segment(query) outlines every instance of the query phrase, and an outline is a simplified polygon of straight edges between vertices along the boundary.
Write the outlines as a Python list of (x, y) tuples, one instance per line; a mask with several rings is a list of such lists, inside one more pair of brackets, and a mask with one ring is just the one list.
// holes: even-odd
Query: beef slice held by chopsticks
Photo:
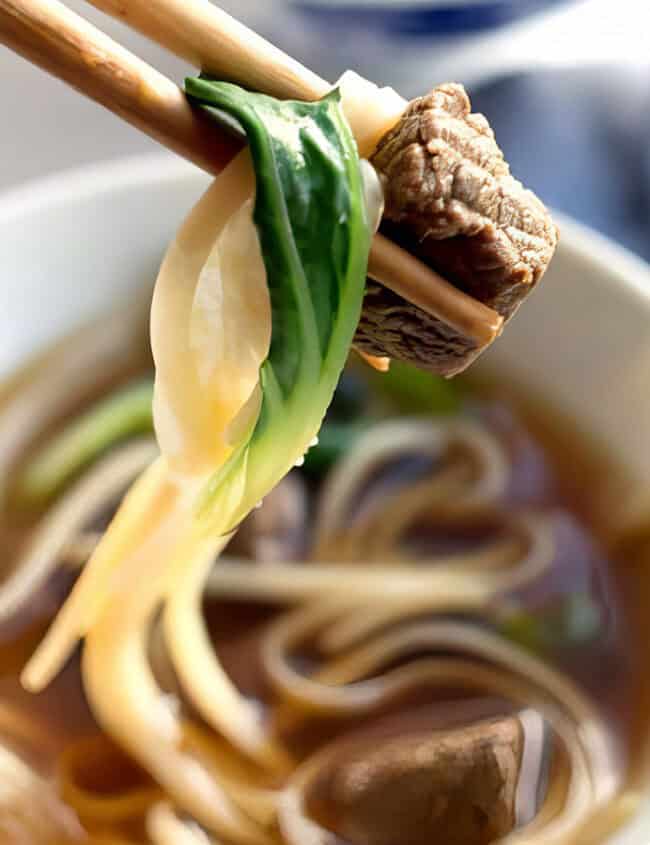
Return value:
[[(444, 84), (410, 103), (399, 122), (380, 141), (371, 159), (383, 182), (385, 198), (382, 232), (433, 268), (449, 282), (509, 319), (542, 277), (555, 251), (558, 233), (544, 204), (513, 177), (484, 115), (471, 113), (469, 98), (461, 84)], [(453, 375), (465, 369), (483, 350), (476, 343), (369, 278), (355, 345), (368, 354), (401, 359), (440, 374)]]

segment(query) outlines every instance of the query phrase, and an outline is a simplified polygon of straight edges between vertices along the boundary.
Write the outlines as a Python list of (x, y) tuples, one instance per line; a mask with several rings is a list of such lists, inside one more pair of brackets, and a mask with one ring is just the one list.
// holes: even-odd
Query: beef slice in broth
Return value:
[(448, 845), (485, 845), (511, 832), (516, 825), (516, 793), (521, 770), (524, 741), (523, 727), (516, 715), (482, 722), (447, 731), (428, 731), (379, 740), (342, 753), (320, 776), (313, 789), (312, 806), (328, 828), (353, 845), (428, 845), (439, 842)]

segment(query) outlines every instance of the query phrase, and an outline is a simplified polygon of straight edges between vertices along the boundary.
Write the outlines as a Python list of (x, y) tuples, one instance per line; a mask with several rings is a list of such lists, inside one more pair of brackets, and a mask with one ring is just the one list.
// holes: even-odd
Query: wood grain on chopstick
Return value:
[(242, 141), (224, 131), (220, 131), (208, 115), (191, 107), (180, 88), (166, 77), (119, 45), (91, 24), (56, 0), (0, 0), (0, 41), (22, 56), (81, 92), (175, 152), (213, 174), (220, 172), (242, 146)]
[(183, 59), (220, 79), (232, 81), (244, 87), (279, 98), (313, 100), (324, 96), (331, 88), (330, 84), (225, 12), (207, 0), (87, 0), (95, 7), (120, 20)]

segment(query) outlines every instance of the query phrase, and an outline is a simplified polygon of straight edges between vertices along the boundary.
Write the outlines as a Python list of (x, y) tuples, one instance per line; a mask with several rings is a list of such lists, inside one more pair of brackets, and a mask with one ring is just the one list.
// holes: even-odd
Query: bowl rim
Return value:
[(169, 152), (154, 152), (99, 160), (63, 169), (44, 176), (39, 176), (0, 191), (0, 226), (15, 221), (21, 217), (47, 210), (99, 194), (113, 193), (131, 185), (135, 182), (145, 186), (152, 183), (173, 182), (195, 176), (198, 184), (203, 174), (207, 181), (210, 177), (193, 164)]

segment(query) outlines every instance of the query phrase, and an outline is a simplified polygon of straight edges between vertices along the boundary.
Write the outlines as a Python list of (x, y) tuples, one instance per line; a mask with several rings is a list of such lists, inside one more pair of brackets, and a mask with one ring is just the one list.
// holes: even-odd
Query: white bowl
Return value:
[[(0, 378), (48, 344), (99, 313), (141, 283), (152, 280), (166, 242), (207, 183), (207, 178), (195, 168), (167, 155), (154, 155), (85, 167), (0, 195), (0, 263), (4, 278), (0, 291)], [(562, 242), (547, 277), (480, 364), (484, 373), (525, 385), (527, 391), (571, 419), (612, 454), (629, 479), (628, 495), (634, 503), (650, 489), (650, 451), (647, 447), (650, 428), (650, 392), (647, 388), (650, 369), (650, 267), (622, 249), (578, 224), (561, 218)], [(650, 798), (645, 809), (611, 841), (617, 845), (645, 845), (650, 839)]]

